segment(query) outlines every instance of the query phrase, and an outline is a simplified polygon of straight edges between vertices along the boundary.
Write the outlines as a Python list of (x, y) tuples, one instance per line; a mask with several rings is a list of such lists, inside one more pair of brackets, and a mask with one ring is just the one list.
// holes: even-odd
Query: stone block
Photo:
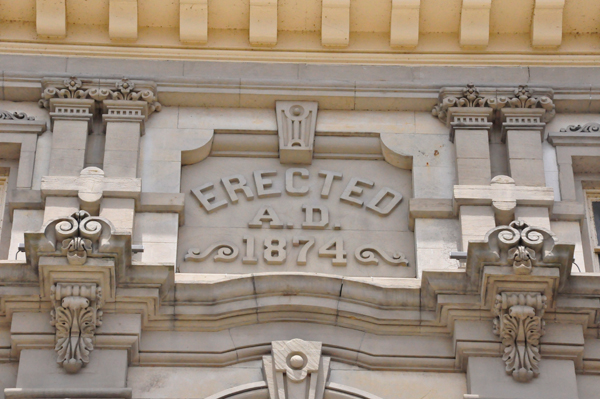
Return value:
[(600, 376), (596, 375), (577, 375), (576, 378), (577, 381), (578, 399), (596, 399), (598, 396), (600, 384)]
[[(332, 362), (330, 378), (331, 383), (345, 385), (381, 398), (411, 399), (416, 398), (436, 399), (461, 398), (467, 391), (466, 374), (460, 373), (412, 372), (394, 371), (381, 371), (375, 372), (362, 369), (342, 369)], [(346, 398), (351, 396), (339, 395)]]
[(174, 213), (137, 213), (135, 216), (135, 224), (133, 240), (137, 242), (146, 243), (177, 243), (178, 227), (178, 215)]
[(321, 42), (323, 46), (330, 47), (345, 47), (349, 44), (350, 16), (350, 0), (323, 0), (322, 7)]
[(422, 167), (416, 166), (413, 169), (413, 192), (415, 198), (446, 198), (451, 199), (453, 195), (453, 188), (457, 183), (456, 170), (451, 167), (432, 167), (426, 166)]
[(456, 158), (469, 158), (490, 159), (490, 154), (488, 134), (487, 130), (455, 130), (455, 138)]
[(134, 178), (137, 177), (138, 153), (137, 151), (116, 151), (105, 151), (103, 169), (106, 177), (130, 177)]
[(79, 371), (75, 377), (64, 370), (56, 361), (57, 353), (52, 349), (46, 350), (26, 349), (21, 351), (16, 388), (122, 388), (126, 387), (127, 367), (127, 350), (103, 350), (95, 349), (90, 356), (90, 363)]
[(5, 399), (4, 392), (4, 388), (14, 388), (16, 385), (17, 376), (18, 368), (18, 363), (2, 363), (0, 366), (0, 399)]
[(22, 210), (18, 209), (14, 211), (12, 225), (10, 244), (8, 254), (10, 259), (15, 259), (15, 255), (18, 260), (25, 260), (25, 254), (22, 252), (17, 255), (17, 252), (19, 244), (24, 243), (24, 232), (29, 231), (39, 231), (42, 226), (44, 214), (44, 211), (40, 210)]
[(180, 0), (180, 41), (187, 43), (192, 43), (205, 44), (208, 40), (208, 0)]
[(507, 145), (509, 159), (534, 159), (538, 160), (543, 158), (542, 149), (542, 143), (540, 140), (539, 132), (531, 130), (508, 130), (506, 143)]
[(471, 159), (459, 158), (457, 161), (457, 165), (458, 185), (489, 185), (491, 180), (491, 166), (490, 159)]
[(573, 264), (572, 272), (583, 272), (586, 270), (583, 250), (581, 229), (579, 221), (552, 221), (550, 224), (550, 229), (556, 234), (559, 241), (563, 243), (571, 243), (575, 244), (575, 252), (574, 254), (575, 262), (579, 267)]
[(135, 206), (135, 199), (117, 198), (104, 198), (101, 203), (99, 215), (111, 221), (117, 231), (132, 232), (134, 224)]
[(516, 382), (511, 376), (506, 375), (504, 362), (499, 358), (470, 357), (468, 363), (467, 374), (468, 394), (477, 395), (482, 399), (490, 398), (499, 399), (517, 399), (526, 398), (555, 399), (578, 398), (574, 362), (567, 360), (560, 360), (542, 359), (540, 363), (540, 375), (527, 383)]
[(56, 218), (67, 217), (79, 210), (79, 199), (76, 197), (46, 197), (46, 205), (44, 211), (44, 217), (43, 219), (44, 223)]
[(138, 34), (138, 5), (137, 0), (109, 0), (109, 37), (113, 40), (125, 40), (130, 41), (137, 40)]
[(277, 9), (277, 0), (250, 0), (250, 19), (249, 40), (251, 45), (263, 45), (272, 46), (277, 43), (277, 24), (278, 20)]
[(450, 253), (454, 251), (458, 251), (459, 247), (458, 243), (454, 243), (454, 245), (449, 244), (445, 247), (439, 249), (419, 248), (416, 249), (417, 274), (417, 278), (421, 278), (424, 271), (458, 269), (460, 265), (459, 261), (450, 259)]
[(509, 164), (511, 177), (515, 180), (515, 185), (528, 186), (534, 186), (545, 187), (545, 177), (543, 159), (510, 159)]
[(140, 176), (142, 180), (142, 192), (148, 192), (177, 193), (180, 191), (181, 162), (149, 161), (144, 160), (140, 166)]
[(491, 0), (463, 0), (462, 5), (459, 40), (462, 47), (486, 47), (489, 41)]
[(17, 188), (31, 188), (32, 183), (32, 179), (34, 171), (35, 157), (36, 156), (34, 151), (22, 151), (20, 155), (17, 182)]
[(66, 0), (36, 0), (36, 29), (38, 36), (47, 37), (61, 38), (66, 36), (66, 26), (67, 22), (66, 13)]
[(85, 153), (85, 149), (76, 150), (64, 149), (52, 149), (50, 163), (48, 172), (50, 176), (78, 176), (84, 167)]
[[(177, 398), (203, 399), (222, 391), (241, 385), (263, 380), (262, 371), (262, 366), (260, 362), (247, 362), (223, 368), (209, 367), (131, 367), (128, 373), (127, 386), (133, 388), (133, 397), (143, 399), (161, 399), (166, 397)], [(203, 388), (198, 389), (199, 385)]]
[(462, 250), (466, 252), (469, 240), (482, 240), (487, 232), (496, 226), (494, 211), (491, 207), (483, 206), (462, 206), (460, 209), (459, 221), (460, 221), (462, 241)]
[(515, 219), (524, 221), (531, 226), (537, 226), (542, 227), (546, 229), (551, 229), (549, 216), (549, 212), (548, 208), (544, 207), (532, 207), (518, 206), (515, 210)]
[(140, 127), (139, 123), (108, 123), (106, 128), (105, 151), (138, 151), (140, 138)]
[(454, 219), (415, 219), (415, 238), (417, 250), (426, 248), (431, 249), (443, 249), (452, 247), (455, 249), (461, 237), (459, 221)]
[(390, 45), (393, 47), (414, 47), (418, 44), (419, 36), (419, 16), (420, 0), (393, 0), (392, 3), (391, 20), (390, 37)]

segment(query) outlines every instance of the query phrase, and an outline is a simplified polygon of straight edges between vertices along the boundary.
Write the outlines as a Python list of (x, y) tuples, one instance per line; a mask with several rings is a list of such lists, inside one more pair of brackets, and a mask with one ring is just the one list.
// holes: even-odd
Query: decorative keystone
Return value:
[(277, 123), (278, 129), (280, 162), (283, 164), (295, 163), (296, 164), (312, 164), (314, 141), (318, 106), (317, 102), (276, 101), (276, 107)]
[(268, 387), (270, 399), (292, 399), (296, 398), (317, 399), (323, 399), (325, 388), (329, 373), (330, 357), (321, 357), (321, 343), (305, 341), (298, 339), (287, 341), (272, 341), (272, 356), (263, 356), (263, 369)]

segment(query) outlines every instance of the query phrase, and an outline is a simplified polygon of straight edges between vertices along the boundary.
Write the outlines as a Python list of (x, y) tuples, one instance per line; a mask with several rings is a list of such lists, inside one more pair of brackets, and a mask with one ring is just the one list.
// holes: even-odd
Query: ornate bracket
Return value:
[(276, 111), (279, 140), (279, 146), (280, 162), (283, 164), (293, 163), (302, 164), (312, 164), (314, 141), (318, 106), (317, 102), (276, 101)]
[(272, 356), (263, 356), (263, 370), (268, 386), (270, 399), (292, 399), (296, 398), (317, 399), (322, 399), (329, 372), (330, 357), (321, 357), (321, 343), (305, 341), (298, 339), (287, 341), (272, 341)]
[(502, 340), (503, 350), (502, 358), (506, 365), (505, 371), (517, 381), (522, 382), (528, 382), (539, 375), (539, 363), (541, 358), (539, 346), (540, 338), (544, 333), (544, 323), (542, 319), (546, 306), (546, 297), (539, 293), (504, 292), (496, 296), (496, 301), (493, 311), (496, 316), (494, 323), (494, 333), (500, 336)]
[(102, 313), (99, 309), (102, 305), (101, 288), (94, 284), (72, 284), (56, 283), (51, 290), (51, 297), (53, 308), (51, 312), (51, 323), (56, 329), (56, 341), (55, 350), (57, 354), (57, 362), (70, 374), (76, 373), (90, 362), (90, 353), (94, 348), (93, 343), (95, 331), (102, 323)]

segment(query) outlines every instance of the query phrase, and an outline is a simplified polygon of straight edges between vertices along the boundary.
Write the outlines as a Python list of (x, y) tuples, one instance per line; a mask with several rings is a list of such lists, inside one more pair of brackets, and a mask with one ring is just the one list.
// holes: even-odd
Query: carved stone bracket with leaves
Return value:
[(494, 333), (500, 336), (502, 341), (503, 353), (502, 358), (505, 363), (505, 371), (518, 382), (528, 382), (539, 375), (539, 365), (541, 358), (539, 345), (541, 337), (544, 333), (544, 323), (542, 319), (546, 306), (546, 297), (539, 293), (521, 292), (504, 292), (497, 295), (493, 311), (496, 317), (494, 321)]
[(55, 350), (57, 354), (57, 362), (70, 374), (76, 373), (90, 362), (90, 353), (94, 348), (94, 337), (96, 329), (102, 324), (102, 311), (98, 310), (102, 307), (101, 288), (94, 284), (71, 284), (59, 283), (52, 286), (51, 297), (53, 307), (51, 313), (51, 323), (56, 329), (56, 339)]

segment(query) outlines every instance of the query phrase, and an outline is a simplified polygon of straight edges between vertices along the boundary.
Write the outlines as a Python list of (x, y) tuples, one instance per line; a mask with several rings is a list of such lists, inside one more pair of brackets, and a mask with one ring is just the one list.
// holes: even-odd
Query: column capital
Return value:
[(132, 116), (137, 122), (142, 116), (142, 121), (146, 120), (151, 113), (160, 111), (162, 106), (157, 100), (156, 87), (155, 83), (146, 81), (133, 81), (126, 78), (118, 80), (82, 79), (76, 77), (64, 78), (43, 78), (42, 83), (43, 89), (39, 105), (49, 110), (53, 122), (57, 119), (80, 120), (87, 120), (91, 129), (92, 121), (95, 107), (101, 103), (102, 110), (113, 117), (117, 116), (122, 117)]

